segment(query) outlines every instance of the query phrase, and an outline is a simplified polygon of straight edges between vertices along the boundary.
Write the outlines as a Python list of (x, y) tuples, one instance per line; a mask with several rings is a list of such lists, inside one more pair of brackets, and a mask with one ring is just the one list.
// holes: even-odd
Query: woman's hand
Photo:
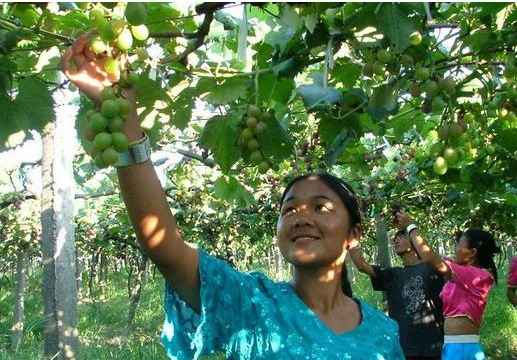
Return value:
[(95, 54), (92, 50), (87, 39), (95, 32), (89, 32), (80, 36), (64, 54), (61, 60), (61, 65), (63, 73), (89, 98), (97, 105), (101, 104), (100, 93), (103, 88), (111, 85), (119, 79), (112, 77), (104, 70), (104, 64), (108, 57), (106, 54)]
[(400, 209), (395, 214), (396, 225), (400, 228), (403, 229), (407, 228), (407, 226), (413, 223), (412, 219), (404, 210)]
[[(91, 31), (80, 36), (64, 54), (61, 60), (61, 67), (63, 72), (71, 82), (75, 84), (79, 89), (83, 93), (98, 107), (101, 105), (100, 93), (104, 88), (110, 86), (119, 81), (119, 73), (112, 74), (108, 74), (104, 68), (104, 64), (109, 57), (106, 53), (96, 54), (92, 51), (88, 41), (91, 36), (97, 32)], [(130, 141), (138, 140), (142, 137), (142, 133), (136, 113), (136, 90), (132, 87), (124, 87), (122, 90), (122, 96), (132, 102), (133, 105), (132, 110), (124, 127), (124, 132)]]

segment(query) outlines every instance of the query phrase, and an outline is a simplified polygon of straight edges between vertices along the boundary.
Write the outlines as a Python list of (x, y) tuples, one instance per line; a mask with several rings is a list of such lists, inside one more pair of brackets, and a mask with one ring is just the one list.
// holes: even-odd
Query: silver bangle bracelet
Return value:
[(411, 224), (409, 225), (408, 225), (406, 229), (406, 233), (409, 235), (411, 231), (415, 230), (416, 228), (417, 230), (417, 226), (415, 224)]
[(148, 135), (144, 133), (143, 141), (139, 142), (139, 143), (129, 147), (127, 151), (119, 155), (119, 159), (116, 165), (118, 167), (125, 167), (133, 165), (142, 163), (150, 159), (151, 154), (151, 150), (150, 141)]

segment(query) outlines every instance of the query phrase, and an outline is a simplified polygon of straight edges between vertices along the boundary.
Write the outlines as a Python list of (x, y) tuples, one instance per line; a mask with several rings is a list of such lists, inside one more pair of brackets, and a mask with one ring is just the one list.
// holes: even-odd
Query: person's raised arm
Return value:
[[(200, 312), (200, 289), (198, 268), (199, 258), (198, 251), (184, 242), (168, 205), (165, 194), (151, 161), (147, 160), (143, 163), (120, 168), (117, 171), (121, 190), (128, 213), (142, 248), (182, 299), (196, 311)], [(97, 55), (89, 48), (88, 39), (91, 33), (87, 33), (78, 38), (62, 57), (62, 69), (66, 76), (86, 95), (98, 106), (100, 105), (100, 93), (103, 88), (111, 85), (118, 80), (105, 72), (103, 65), (106, 59), (106, 55)], [(123, 96), (132, 102), (132, 110), (124, 126), (124, 131), (130, 143), (141, 139), (143, 135), (137, 115), (134, 89), (126, 88), (122, 92)]]
[[(420, 258), (426, 263), (430, 265), (443, 275), (450, 279), (452, 274), (451, 270), (445, 263), (442, 258), (427, 242), (420, 232), (418, 228), (408, 229), (408, 236), (416, 251)], [(395, 213), (395, 223), (402, 229), (406, 229), (410, 225), (414, 223), (411, 218), (404, 210), (400, 210)]]
[(348, 249), (350, 257), (359, 271), (366, 274), (370, 275), (372, 277), (376, 277), (376, 274), (371, 264), (367, 262), (358, 246), (360, 242), (356, 241), (349, 245), (349, 249)]

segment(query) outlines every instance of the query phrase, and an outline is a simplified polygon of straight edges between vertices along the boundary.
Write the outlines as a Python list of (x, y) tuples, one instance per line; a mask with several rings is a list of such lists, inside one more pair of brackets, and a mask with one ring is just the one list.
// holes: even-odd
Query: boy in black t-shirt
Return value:
[(374, 290), (381, 291), (386, 291), (389, 316), (399, 323), (400, 342), (407, 360), (428, 359), (440, 359), (443, 343), (443, 321), (442, 304), (439, 294), (444, 284), (444, 279), (438, 272), (420, 260), (405, 232), (401, 230), (396, 233), (393, 242), (395, 252), (402, 260), (404, 267), (382, 267), (369, 264), (364, 258), (360, 250), (356, 246), (348, 251), (359, 271), (370, 275)]

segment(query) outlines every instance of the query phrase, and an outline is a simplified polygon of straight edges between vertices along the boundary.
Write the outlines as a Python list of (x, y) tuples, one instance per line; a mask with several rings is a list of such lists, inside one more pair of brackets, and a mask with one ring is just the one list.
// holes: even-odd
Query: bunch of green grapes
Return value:
[[(127, 4), (124, 15), (125, 19), (116, 16), (112, 14), (105, 14), (104, 10), (100, 7), (92, 9), (89, 13), (89, 17), (96, 29), (98, 34), (93, 34), (90, 39), (90, 44), (94, 52), (98, 54), (106, 52), (115, 59), (125, 52), (131, 49), (136, 42), (141, 41), (145, 41), (149, 35), (149, 31), (146, 25), (144, 24), (147, 16), (147, 3), (132, 2)], [(146, 54), (142, 47), (136, 50), (139, 58)]]
[(85, 116), (87, 122), (84, 132), (85, 138), (88, 142), (86, 147), (89, 154), (98, 168), (104, 168), (116, 164), (119, 158), (119, 154), (128, 150), (128, 139), (122, 132), (125, 122), (131, 111), (132, 105), (130, 101), (116, 94), (113, 87), (105, 87), (100, 94), (102, 105), (98, 111), (92, 109), (87, 111)]
[(272, 120), (272, 116), (268, 111), (263, 111), (258, 107), (254, 105), (249, 105), (247, 113), (244, 119), (245, 126), (242, 131), (239, 140), (239, 146), (245, 149), (249, 150), (250, 154), (249, 158), (251, 163), (257, 166), (260, 173), (266, 173), (270, 168), (270, 164), (264, 155), (260, 147), (258, 136), (265, 130), (266, 126), (265, 122)]
[[(87, 111), (84, 137), (88, 142), (85, 147), (98, 168), (103, 168), (116, 164), (119, 158), (119, 154), (128, 150), (128, 139), (122, 132), (124, 123), (131, 111), (131, 102), (120, 96), (120, 92), (115, 91), (115, 88), (120, 89), (127, 84), (132, 85), (138, 81), (138, 74), (130, 69), (129, 54), (135, 44), (139, 42), (144, 45), (149, 35), (149, 31), (145, 24), (147, 13), (147, 3), (133, 2), (126, 5), (123, 18), (116, 15), (122, 3), (103, 3), (103, 7), (98, 6), (89, 11), (89, 17), (96, 29), (95, 33), (90, 36), (89, 43), (93, 53), (107, 55), (104, 64), (104, 69), (115, 85), (103, 89), (100, 95), (102, 103), (98, 109)], [(148, 58), (147, 51), (142, 46), (134, 51), (141, 62)], [(114, 4), (108, 7), (104, 4)], [(108, 9), (107, 14), (104, 8)]]

